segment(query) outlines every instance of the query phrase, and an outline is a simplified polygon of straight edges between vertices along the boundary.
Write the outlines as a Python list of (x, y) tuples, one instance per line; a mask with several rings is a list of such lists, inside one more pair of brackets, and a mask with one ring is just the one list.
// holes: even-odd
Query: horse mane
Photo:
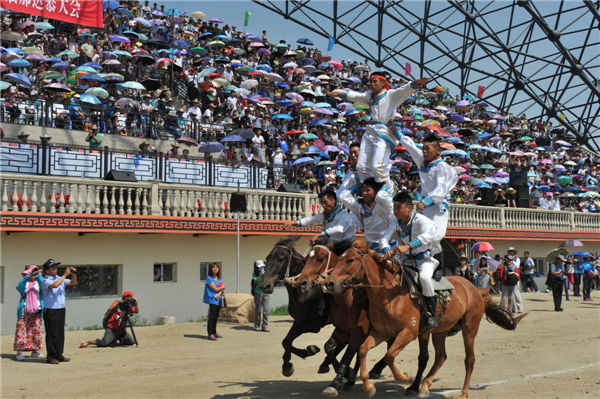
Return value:
[(349, 240), (338, 242), (332, 242), (330, 238), (324, 236), (318, 238), (315, 243), (315, 245), (321, 245), (330, 248), (332, 252), (334, 252), (336, 256), (340, 256), (353, 245), (353, 242)]
[(282, 238), (277, 241), (276, 245), (279, 246), (285, 246), (290, 248), (290, 250), (301, 237), (299, 235), (297, 236), (288, 236), (288, 238)]
[(375, 251), (370, 249), (369, 248), (366, 242), (367, 241), (359, 240), (353, 243), (353, 247), (370, 256), (374, 261), (377, 264), (381, 267), (391, 272), (390, 265), (386, 259)]

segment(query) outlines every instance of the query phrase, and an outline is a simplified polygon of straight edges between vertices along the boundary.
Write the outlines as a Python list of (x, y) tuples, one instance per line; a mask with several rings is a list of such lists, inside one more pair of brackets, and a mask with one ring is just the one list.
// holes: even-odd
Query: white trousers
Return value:
[[(419, 272), (419, 280), (422, 287), (423, 295), (427, 297), (431, 297), (435, 296), (434, 284), (432, 278), (433, 274), (439, 263), (435, 258), (427, 256), (423, 259), (416, 261), (417, 265), (417, 269)], [(412, 263), (405, 253), (401, 258), (401, 262), (403, 265)]]
[[(522, 287), (520, 279), (518, 283), (514, 288), (514, 294), (516, 305), (518, 310), (523, 310), (523, 304), (521, 294)], [(511, 301), (509, 301), (509, 309), (513, 312), (515, 311), (514, 306), (514, 304), (511, 304)]]
[(389, 160), (391, 151), (389, 145), (379, 137), (371, 133), (367, 133), (362, 138), (359, 155), (356, 168), (361, 182), (372, 176), (378, 183), (385, 182), (391, 192), (393, 185), (389, 178), (391, 168), (391, 164)]
[(449, 218), (448, 213), (440, 204), (437, 204), (427, 208), (420, 213), (427, 217), (431, 220), (436, 224), (436, 231), (435, 235), (434, 240), (435, 241), (431, 247), (435, 246), (430, 255), (434, 255), (439, 253), (442, 251), (441, 242), (444, 237), (445, 237)]

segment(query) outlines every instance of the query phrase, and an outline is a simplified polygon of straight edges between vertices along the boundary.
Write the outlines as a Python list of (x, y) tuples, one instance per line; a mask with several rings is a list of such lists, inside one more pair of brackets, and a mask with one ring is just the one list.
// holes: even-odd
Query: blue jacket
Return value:
[(592, 263), (588, 261), (584, 261), (581, 265), (581, 269), (582, 269), (584, 273), (594, 273), (595, 271), (595, 267)]
[[(15, 289), (21, 294), (21, 298), (19, 302), (17, 313), (17, 318), (22, 318), (24, 313), (25, 305), (25, 297), (27, 285), (27, 281), (29, 280), (29, 276), (25, 276), (18, 284)], [(39, 285), (39, 298), (41, 306), (41, 311), (43, 315), (44, 308), (44, 301), (42, 285), (43, 278), (40, 272), (37, 277), (37, 281)]]

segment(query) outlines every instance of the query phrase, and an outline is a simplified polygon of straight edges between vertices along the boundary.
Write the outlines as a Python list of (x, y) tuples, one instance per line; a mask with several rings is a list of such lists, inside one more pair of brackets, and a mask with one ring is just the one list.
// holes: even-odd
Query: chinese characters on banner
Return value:
[(103, 8), (101, 0), (0, 0), (0, 7), (29, 14), (76, 24), (86, 27), (92, 27), (103, 28)]

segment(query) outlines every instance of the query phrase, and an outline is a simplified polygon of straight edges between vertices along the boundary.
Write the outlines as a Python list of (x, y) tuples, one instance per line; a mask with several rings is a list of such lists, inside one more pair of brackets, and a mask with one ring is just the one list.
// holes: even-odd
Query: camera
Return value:
[(119, 304), (119, 309), (129, 315), (133, 314), (133, 309), (136, 305), (136, 301), (130, 297), (125, 298), (127, 299), (123, 299), (123, 302)]

